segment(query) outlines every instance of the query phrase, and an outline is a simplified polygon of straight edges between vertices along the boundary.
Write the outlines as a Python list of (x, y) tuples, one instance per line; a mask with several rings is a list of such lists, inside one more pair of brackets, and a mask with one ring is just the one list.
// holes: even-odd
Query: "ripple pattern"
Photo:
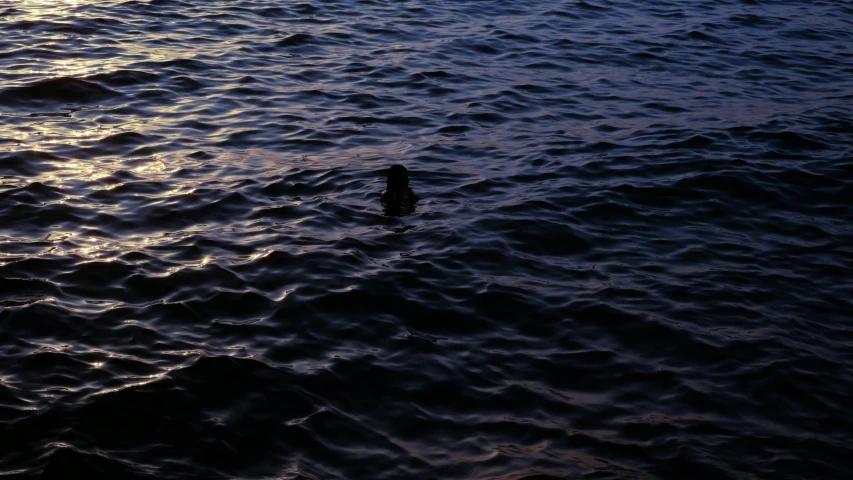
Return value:
[[(848, 2), (712, 1), (500, 1), (21, 0), (0, 3), (0, 476), (11, 479), (488, 479), (492, 480), (617, 479), (834, 479), (851, 477), (853, 370), (853, 9)], [(407, 216), (384, 216), (379, 200), (388, 166), (406, 164), (421, 203)]]

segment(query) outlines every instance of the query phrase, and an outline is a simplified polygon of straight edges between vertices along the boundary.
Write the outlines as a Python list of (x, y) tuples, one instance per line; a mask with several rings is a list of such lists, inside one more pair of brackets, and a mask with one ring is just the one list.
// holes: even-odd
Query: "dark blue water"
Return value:
[[(184, 479), (840, 479), (853, 477), (853, 39), (853, 5), (846, 1), (397, 1), (17, 0), (0, 3), (0, 479)], [(405, 164), (421, 201), (409, 216), (385, 216), (378, 199), (393, 163)]]

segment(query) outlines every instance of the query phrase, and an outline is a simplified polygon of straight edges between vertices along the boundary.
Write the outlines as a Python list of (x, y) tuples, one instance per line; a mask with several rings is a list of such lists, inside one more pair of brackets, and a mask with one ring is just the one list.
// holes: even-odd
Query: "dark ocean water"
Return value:
[[(479, 479), (488, 480), (621, 479), (853, 479), (853, 4), (848, 1), (545, 1), (19, 0), (0, 3), (0, 479)], [(422, 202), (407, 216), (385, 216), (379, 201), (386, 169), (404, 163)]]

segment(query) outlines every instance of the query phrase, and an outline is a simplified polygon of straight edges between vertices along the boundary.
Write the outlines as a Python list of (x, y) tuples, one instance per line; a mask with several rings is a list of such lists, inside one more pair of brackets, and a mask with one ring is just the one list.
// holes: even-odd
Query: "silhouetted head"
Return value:
[(399, 191), (405, 190), (409, 184), (408, 171), (403, 165), (396, 164), (391, 166), (388, 172), (387, 179), (387, 188), (392, 190)]

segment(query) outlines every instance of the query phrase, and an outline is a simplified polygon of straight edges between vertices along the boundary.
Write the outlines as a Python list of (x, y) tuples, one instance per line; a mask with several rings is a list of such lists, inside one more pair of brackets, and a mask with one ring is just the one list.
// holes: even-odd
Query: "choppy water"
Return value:
[[(717, 1), (673, 2), (559, 1), (392, 1), (20, 0), (0, 2), (0, 472), (5, 478), (310, 479), (806, 479), (851, 477), (853, 370), (853, 8), (849, 2)], [(378, 200), (388, 166), (403, 162), (422, 201), (410, 216), (384, 216)]]

